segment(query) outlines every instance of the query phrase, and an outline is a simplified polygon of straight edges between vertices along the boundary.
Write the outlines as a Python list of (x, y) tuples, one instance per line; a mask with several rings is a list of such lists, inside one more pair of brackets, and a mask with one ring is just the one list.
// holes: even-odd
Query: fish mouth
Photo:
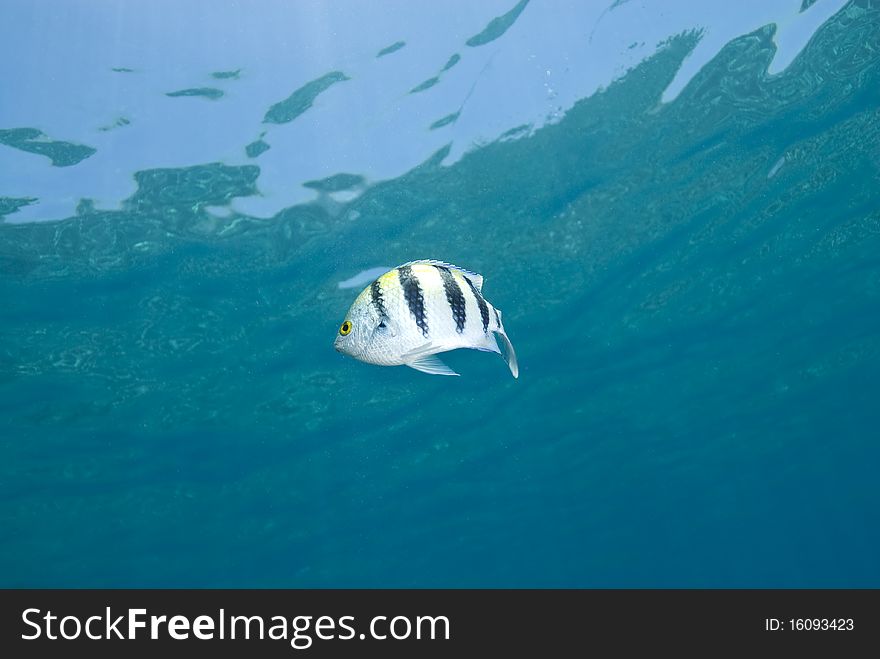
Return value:
[(334, 342), (333, 346), (336, 351), (341, 354), (346, 355), (350, 355), (350, 353), (345, 347), (341, 338), (341, 337), (337, 336)]

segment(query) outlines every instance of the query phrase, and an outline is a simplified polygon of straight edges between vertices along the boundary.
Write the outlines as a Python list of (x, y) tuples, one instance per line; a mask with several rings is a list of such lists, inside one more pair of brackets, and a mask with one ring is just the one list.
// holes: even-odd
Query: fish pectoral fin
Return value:
[(405, 362), (406, 366), (425, 373), (436, 375), (458, 376), (459, 374), (455, 372), (440, 360), (435, 354), (418, 357), (411, 361)]
[(440, 350), (434, 350), (434, 342), (426, 342), (420, 346), (402, 354), (401, 357), (404, 363), (410, 362), (430, 354), (435, 354)]

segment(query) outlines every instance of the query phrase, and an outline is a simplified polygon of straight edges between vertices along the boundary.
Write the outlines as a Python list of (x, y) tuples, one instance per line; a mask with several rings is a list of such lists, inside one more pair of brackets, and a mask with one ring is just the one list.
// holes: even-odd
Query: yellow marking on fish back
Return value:
[(398, 278), (398, 274), (396, 269), (392, 269), (379, 277), (378, 280), (380, 282), (380, 286), (385, 287), (394, 285), (395, 283), (399, 283)]
[(433, 292), (437, 290), (443, 290), (442, 281), (433, 265), (425, 264), (416, 264), (410, 267), (414, 275), (418, 278), (421, 289), (425, 292)]
[(462, 272), (456, 269), (451, 269), (450, 271), (453, 277), (461, 287), (468, 287), (467, 283)]
[(370, 286), (367, 286), (358, 296), (355, 301), (356, 305), (368, 303), (371, 299), (371, 295)]

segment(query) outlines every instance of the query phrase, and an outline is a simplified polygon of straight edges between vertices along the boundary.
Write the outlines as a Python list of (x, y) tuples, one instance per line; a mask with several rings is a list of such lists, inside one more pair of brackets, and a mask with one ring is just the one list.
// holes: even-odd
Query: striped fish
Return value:
[[(483, 276), (442, 261), (420, 260), (406, 263), (383, 274), (363, 290), (352, 305), (339, 329), (334, 345), (336, 350), (361, 361), (378, 365), (405, 365), (426, 373), (440, 375), (458, 375), (438, 358), (436, 354), (460, 348), (468, 348), (502, 354), (514, 377), (518, 377), (518, 365), (514, 350), (503, 327), (501, 312), (491, 305), (482, 295)], [(496, 337), (500, 340), (503, 350), (499, 349)]]

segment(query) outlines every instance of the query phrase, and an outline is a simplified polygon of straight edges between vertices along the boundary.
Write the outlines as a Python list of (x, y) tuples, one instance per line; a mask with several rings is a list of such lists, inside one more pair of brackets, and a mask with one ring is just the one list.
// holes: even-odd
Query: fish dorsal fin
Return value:
[(459, 272), (470, 279), (477, 291), (481, 291), (483, 283), (483, 277), (482, 275), (447, 262), (431, 259), (425, 259), (408, 262), (398, 267), (410, 266), (418, 264), (424, 264), (442, 267)]
[(406, 365), (414, 369), (425, 373), (437, 375), (458, 376), (459, 374), (455, 372), (445, 364), (435, 355), (429, 355), (418, 358), (413, 361), (407, 362)]

